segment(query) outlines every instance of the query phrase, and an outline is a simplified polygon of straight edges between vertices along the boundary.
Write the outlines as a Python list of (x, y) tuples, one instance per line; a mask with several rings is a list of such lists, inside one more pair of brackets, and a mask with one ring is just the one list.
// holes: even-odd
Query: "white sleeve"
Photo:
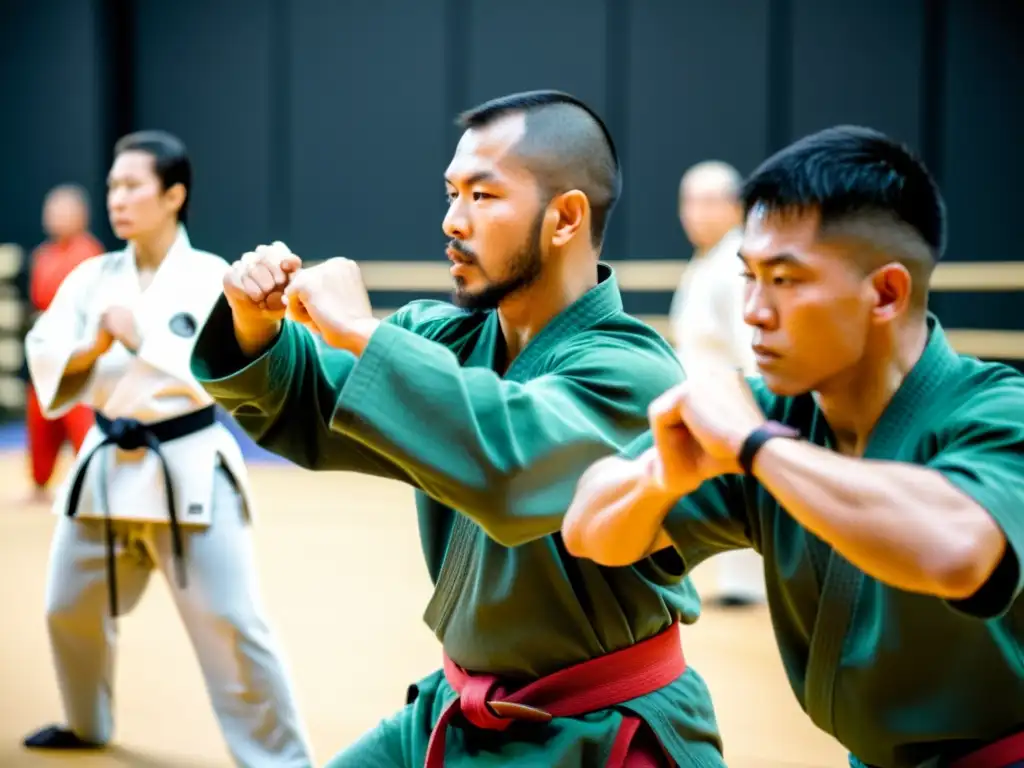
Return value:
[(687, 274), (685, 270), (690, 269), (691, 265), (687, 264), (679, 281), (671, 302), (669, 313), (669, 318), (672, 340), (677, 349), (681, 346), (685, 325), (685, 317), (686, 313), (684, 305), (687, 299), (685, 290), (686, 286)]
[(751, 331), (743, 321), (743, 286), (739, 261), (736, 256), (732, 237), (704, 257), (706, 261), (694, 276), (688, 291), (685, 321), (678, 329), (677, 344), (684, 367), (691, 369), (713, 366), (718, 367), (741, 368), (748, 373), (753, 363), (750, 342)]
[(98, 331), (99, 316), (90, 317), (84, 308), (104, 259), (97, 258), (83, 261), (64, 279), (48, 309), (37, 318), (25, 339), (26, 360), (32, 384), (44, 415), (48, 418), (58, 418), (87, 397), (94, 375), (93, 369), (69, 376), (64, 375), (67, 364), (76, 353), (94, 342)]
[(728, 316), (721, 303), (729, 298), (721, 283), (703, 269), (700, 274), (695, 275), (687, 290), (685, 311), (680, 313), (678, 322), (674, 330), (677, 349), (684, 367), (690, 370), (721, 364), (731, 365), (732, 349), (731, 340), (733, 326), (722, 321)]

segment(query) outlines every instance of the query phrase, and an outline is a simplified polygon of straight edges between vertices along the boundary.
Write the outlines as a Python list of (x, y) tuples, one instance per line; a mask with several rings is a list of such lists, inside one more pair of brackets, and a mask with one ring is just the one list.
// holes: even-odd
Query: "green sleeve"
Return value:
[(949, 602), (954, 609), (984, 619), (1001, 616), (1011, 608), (1024, 588), (1024, 481), (1024, 386), (1018, 384), (989, 390), (950, 416), (939, 432), (940, 449), (927, 466), (940, 472), (954, 485), (988, 512), (1007, 538), (1005, 554), (986, 584), (974, 595), (964, 600)]
[[(694, 492), (679, 500), (669, 512), (662, 527), (673, 543), (686, 571), (690, 571), (701, 562), (715, 554), (731, 550), (753, 547), (753, 540), (742, 478), (735, 476), (722, 476), (705, 482)], [(653, 446), (653, 435), (647, 432), (628, 446), (623, 455), (635, 459)]]
[(355, 357), (349, 353), (330, 348), (299, 325), (286, 320), (278, 337), (264, 353), (255, 359), (247, 358), (237, 345), (230, 308), (222, 295), (200, 332), (191, 357), (191, 373), (216, 402), (228, 412), (254, 441), (262, 447), (307, 469), (349, 470), (399, 480), (408, 480), (402, 469), (371, 451), (357, 441), (332, 431), (331, 422), (337, 396), (355, 366)]
[(682, 380), (682, 371), (674, 355), (654, 335), (630, 334), (622, 338), (601, 334), (583, 335), (548, 368), (548, 373), (524, 383), (505, 379), (483, 367), (463, 367), (451, 349), (402, 327), (383, 325), (377, 329), (340, 393), (332, 425), (338, 433), (356, 439), (406, 471), (416, 485), (432, 497), (473, 519), (492, 539), (505, 546), (515, 546), (558, 531), (580, 476), (595, 460), (618, 452), (645, 427), (647, 406), (658, 394)]

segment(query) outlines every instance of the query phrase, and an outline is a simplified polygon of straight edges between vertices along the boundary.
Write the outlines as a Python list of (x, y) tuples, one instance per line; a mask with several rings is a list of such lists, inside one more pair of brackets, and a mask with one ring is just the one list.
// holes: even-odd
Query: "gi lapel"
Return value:
[(185, 229), (181, 227), (177, 238), (134, 308), (136, 321), (142, 338), (142, 343), (137, 353), (141, 361), (181, 381), (192, 382), (189, 361), (197, 334), (222, 290), (221, 276), (229, 267), (227, 263), (193, 249)]
[[(610, 268), (603, 264), (598, 267), (598, 284), (552, 320), (519, 354), (505, 372), (503, 378), (524, 383), (544, 373), (548, 357), (561, 341), (594, 325), (609, 314), (622, 311), (621, 297), (614, 274)], [(448, 548), (431, 600), (424, 614), (424, 621), (442, 638), (464, 588), (473, 584), (480, 559), (479, 554), (486, 534), (465, 515), (457, 514), (453, 525)], [(480, 363), (492, 368), (494, 361), (493, 352), (501, 342), (497, 313), (492, 313), (487, 322), (488, 326), (482, 338), (491, 340), (490, 345), (481, 344), (489, 357)]]
[[(424, 621), (438, 637), (443, 637), (462, 589), (473, 576), (473, 563), (474, 527), (469, 519), (456, 511), (449, 536), (449, 541), (433, 593), (423, 615)], [(460, 357), (460, 364), (464, 367), (493, 368), (500, 339), (500, 324), (496, 313), (492, 312), (484, 320), (476, 344)], [(437, 501), (430, 499), (430, 503), (441, 506)]]
[[(834, 550), (828, 549), (825, 572), (809, 649), (805, 683), (805, 708), (814, 723), (827, 733), (837, 736), (834, 714), (834, 689), (841, 666), (843, 648), (865, 575)], [(929, 315), (930, 337), (923, 354), (895, 394), (876, 425), (864, 455), (864, 459), (891, 459), (898, 455), (901, 445), (920, 431), (920, 426), (929, 422), (922, 405), (936, 400), (931, 396), (942, 387), (946, 376), (953, 370), (955, 358), (936, 319)], [(810, 557), (815, 560), (815, 541), (810, 541)]]

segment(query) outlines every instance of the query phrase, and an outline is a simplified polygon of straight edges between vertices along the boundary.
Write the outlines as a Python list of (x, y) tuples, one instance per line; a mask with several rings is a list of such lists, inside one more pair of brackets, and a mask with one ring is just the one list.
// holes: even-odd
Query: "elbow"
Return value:
[(600, 496), (588, 489), (586, 475), (581, 480), (576, 496), (562, 521), (561, 534), (567, 552), (575, 558), (589, 560), (606, 567), (617, 567), (630, 565), (645, 557), (647, 552), (640, 552), (631, 536), (622, 534), (621, 525), (616, 525), (615, 516), (599, 506)]
[(935, 561), (931, 568), (931, 579), (935, 584), (937, 593), (945, 599), (962, 600), (972, 597), (987, 583), (1004, 555), (1007, 544), (1004, 536), (998, 529), (977, 534), (960, 536), (958, 541), (949, 545)]
[(520, 508), (508, 484), (504, 482), (490, 484), (487, 489), (470, 493), (470, 501), (464, 506), (462, 511), (477, 522), (489, 538), (502, 547), (513, 548), (530, 542), (551, 533), (543, 527), (543, 519), (539, 517), (531, 517), (526, 511)]
[(644, 558), (647, 553), (638, 547), (634, 531), (625, 526), (624, 510), (620, 505), (623, 494), (617, 493), (625, 489), (613, 483), (621, 469), (631, 465), (616, 458), (608, 458), (594, 464), (581, 478), (562, 523), (561, 532), (566, 551), (575, 558), (592, 561), (607, 567), (630, 565)]
[(541, 537), (544, 534), (528, 535), (523, 529), (494, 523), (494, 521), (485, 521), (480, 524), (486, 535), (493, 541), (502, 547), (511, 549), (528, 543)]
[(585, 559), (605, 567), (623, 567), (632, 565), (646, 557), (648, 548), (636, 548), (611, 531), (606, 530), (601, 520), (596, 520), (588, 525), (563, 525), (562, 536), (568, 553), (578, 559)]
[(574, 558), (591, 560), (605, 566), (608, 554), (600, 544), (602, 540), (600, 536), (595, 536), (595, 529), (600, 529), (600, 512), (593, 508), (596, 497), (591, 488), (591, 484), (597, 477), (601, 462), (597, 462), (579, 480), (575, 494), (561, 523), (561, 535), (567, 551)]
[(513, 475), (491, 476), (484, 487), (462, 487), (454, 496), (451, 505), (476, 522), (490, 539), (504, 547), (513, 548), (555, 533), (561, 524), (564, 511), (564, 501), (559, 504), (556, 498), (559, 494), (539, 489), (534, 492), (523, 487), (524, 478)]
[(631, 561), (621, 557), (621, 552), (615, 552), (615, 548), (602, 545), (603, 540), (599, 533), (595, 535), (594, 526), (583, 524), (574, 524), (566, 521), (562, 528), (561, 532), (564, 544), (568, 553), (578, 559), (585, 559), (606, 567), (612, 567), (628, 565)]
[[(572, 488), (566, 488), (564, 476), (554, 477), (542, 466), (528, 466), (509, 471), (490, 473), (482, 487), (475, 484), (470, 488), (462, 488), (460, 494), (465, 501), (462, 510), (480, 525), (491, 539), (503, 546), (514, 547), (562, 531), (563, 540), (568, 529), (571, 544), (583, 552), (591, 539), (589, 533), (576, 533), (573, 521), (578, 519), (589, 528), (591, 511), (573, 512), (577, 508), (593, 506), (596, 494), (604, 487), (606, 474), (617, 460), (602, 449), (589, 459), (590, 463), (575, 487), (575, 499), (570, 496)], [(597, 557), (603, 556), (603, 552), (594, 552)]]
[(565, 551), (574, 557), (585, 559), (590, 559), (590, 536), (588, 536), (587, 525), (578, 519), (577, 510), (570, 507), (562, 521), (562, 542), (565, 546)]
[(592, 542), (588, 524), (585, 519), (581, 519), (581, 515), (574, 502), (562, 522), (561, 531), (562, 540), (567, 551), (571, 556), (580, 559), (590, 559), (598, 562), (595, 557), (599, 558), (602, 553), (593, 551)]

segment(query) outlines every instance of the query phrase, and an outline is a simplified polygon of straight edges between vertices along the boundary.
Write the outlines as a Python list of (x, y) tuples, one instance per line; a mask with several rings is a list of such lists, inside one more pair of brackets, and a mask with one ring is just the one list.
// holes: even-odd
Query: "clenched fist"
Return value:
[(304, 325), (321, 336), (328, 345), (360, 354), (379, 323), (373, 316), (370, 301), (357, 264), (346, 258), (332, 258), (314, 267), (303, 270), (291, 279), (284, 294), (288, 318)]
[[(141, 340), (133, 312), (129, 308), (114, 304), (106, 309), (101, 318), (101, 330), (107, 334), (113, 340), (117, 340), (130, 351), (136, 352), (141, 344)], [(111, 346), (108, 341), (107, 347)]]
[(657, 453), (657, 463), (652, 467), (661, 486), (679, 496), (690, 493), (706, 480), (721, 475), (741, 472), (738, 460), (743, 441), (766, 420), (758, 406), (745, 379), (739, 372), (724, 370), (704, 372), (669, 390), (654, 401), (649, 408), (649, 419)]
[(232, 311), (237, 342), (245, 354), (255, 354), (277, 335), (286, 310), (282, 297), (287, 286), (301, 268), (302, 260), (279, 241), (269, 245), (260, 246), (244, 255), (234, 263), (225, 275), (223, 283), (225, 297)]

